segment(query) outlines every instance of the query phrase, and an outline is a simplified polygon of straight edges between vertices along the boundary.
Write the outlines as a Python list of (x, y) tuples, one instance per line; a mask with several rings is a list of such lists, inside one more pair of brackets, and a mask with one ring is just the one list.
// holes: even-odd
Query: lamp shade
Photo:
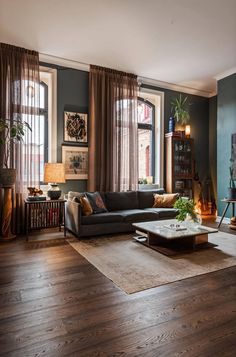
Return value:
[(44, 182), (47, 183), (64, 183), (65, 181), (65, 168), (64, 164), (60, 163), (45, 163), (44, 168)]

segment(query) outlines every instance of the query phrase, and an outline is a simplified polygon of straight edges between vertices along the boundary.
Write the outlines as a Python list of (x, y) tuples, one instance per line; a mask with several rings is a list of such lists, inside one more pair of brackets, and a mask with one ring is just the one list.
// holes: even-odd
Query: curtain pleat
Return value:
[[(38, 52), (2, 43), (0, 43), (0, 118), (11, 123), (16, 122), (25, 122), (29, 124), (33, 131), (27, 130), (23, 141), (12, 145), (9, 159), (8, 166), (16, 169), (17, 177), (14, 190), (13, 207), (12, 232), (16, 234), (23, 232), (24, 224), (24, 200), (28, 186), (39, 186), (40, 140), (40, 130), (39, 109), (40, 91), (39, 68), (39, 57)], [(3, 167), (3, 150), (0, 156), (0, 167)]]
[(90, 121), (89, 152), (89, 176), (88, 189), (91, 191), (124, 191), (137, 189), (138, 183), (138, 146), (137, 137), (138, 133), (137, 128), (137, 99), (138, 89), (137, 76), (131, 74), (97, 66), (91, 65), (89, 79), (90, 101), (89, 108)]

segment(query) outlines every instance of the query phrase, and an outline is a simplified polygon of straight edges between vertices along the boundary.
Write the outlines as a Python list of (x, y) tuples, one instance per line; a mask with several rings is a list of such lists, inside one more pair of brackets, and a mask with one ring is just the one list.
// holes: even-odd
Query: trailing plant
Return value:
[(231, 157), (230, 162), (230, 168), (229, 166), (230, 175), (229, 188), (236, 188), (236, 186), (235, 181), (236, 181), (233, 176), (234, 170), (234, 161)]
[(180, 197), (175, 203), (174, 206), (174, 208), (178, 209), (179, 212), (177, 216), (176, 215), (176, 219), (180, 221), (184, 221), (186, 218), (187, 214), (189, 214), (195, 222), (196, 220), (197, 222), (197, 215), (195, 211), (195, 204), (193, 200), (194, 199), (189, 199)]
[(28, 130), (32, 131), (32, 130), (30, 126), (27, 122), (19, 122), (18, 120), (0, 119), (0, 145), (4, 147), (3, 152), (3, 163), (6, 169), (7, 167), (8, 169), (8, 163), (12, 146), (14, 144), (23, 140), (26, 130)]
[(188, 97), (187, 96), (183, 98), (182, 97), (181, 93), (179, 97), (180, 98), (175, 98), (171, 103), (171, 111), (173, 114), (177, 122), (181, 124), (182, 125), (189, 123), (190, 117), (190, 115), (187, 106), (187, 101)]

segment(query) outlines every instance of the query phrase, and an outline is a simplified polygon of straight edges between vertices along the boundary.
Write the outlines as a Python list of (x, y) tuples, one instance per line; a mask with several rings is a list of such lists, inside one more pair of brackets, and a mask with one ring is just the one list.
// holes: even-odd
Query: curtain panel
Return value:
[[(13, 217), (12, 222), (12, 232), (16, 234), (23, 231), (24, 199), (28, 186), (39, 186), (39, 181), (40, 145), (40, 130), (39, 111), (40, 103), (39, 56), (37, 52), (6, 44), (0, 42), (0, 118), (12, 124), (14, 122), (27, 122), (33, 131), (27, 129), (23, 141), (12, 145), (9, 158), (8, 167), (16, 169), (17, 178), (14, 193)], [(2, 154), (0, 163), (3, 168)]]
[(91, 65), (89, 77), (89, 95), (90, 99), (89, 110), (90, 115), (89, 138), (89, 178), (88, 187), (89, 191), (124, 191), (137, 189), (138, 183), (138, 146), (137, 137), (138, 133), (137, 112), (137, 106), (138, 84), (136, 75), (97, 66)]

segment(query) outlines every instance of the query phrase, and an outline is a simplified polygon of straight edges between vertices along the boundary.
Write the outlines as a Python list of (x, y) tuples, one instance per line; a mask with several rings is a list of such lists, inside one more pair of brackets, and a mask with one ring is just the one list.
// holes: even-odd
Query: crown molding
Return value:
[(230, 69), (219, 74), (218, 74), (214, 77), (217, 81), (229, 76), (233, 74), (236, 74), (236, 67), (234, 67)]
[(60, 57), (55, 56), (42, 53), (39, 53), (39, 58), (40, 62), (43, 62), (52, 64), (64, 67), (85, 71), (89, 72), (89, 65), (75, 60), (71, 60)]
[(144, 77), (138, 77), (139, 86), (140, 85), (145, 84), (143, 85), (148, 85), (165, 89), (174, 90), (172, 91), (182, 92), (188, 94), (196, 95), (204, 97), (209, 98), (215, 95), (216, 95), (216, 91), (212, 92), (204, 90), (201, 90), (189, 87), (171, 83), (166, 82), (152, 79)]
[[(138, 79), (139, 85), (144, 84), (165, 89), (168, 89), (179, 92), (196, 95), (209, 98), (217, 94), (212, 92), (179, 85), (162, 81), (139, 76)], [(76, 61), (77, 60), (71, 60), (56, 56), (43, 53), (39, 53), (39, 61), (52, 64), (59, 66), (90, 72), (89, 71), (90, 66), (88, 64)]]

